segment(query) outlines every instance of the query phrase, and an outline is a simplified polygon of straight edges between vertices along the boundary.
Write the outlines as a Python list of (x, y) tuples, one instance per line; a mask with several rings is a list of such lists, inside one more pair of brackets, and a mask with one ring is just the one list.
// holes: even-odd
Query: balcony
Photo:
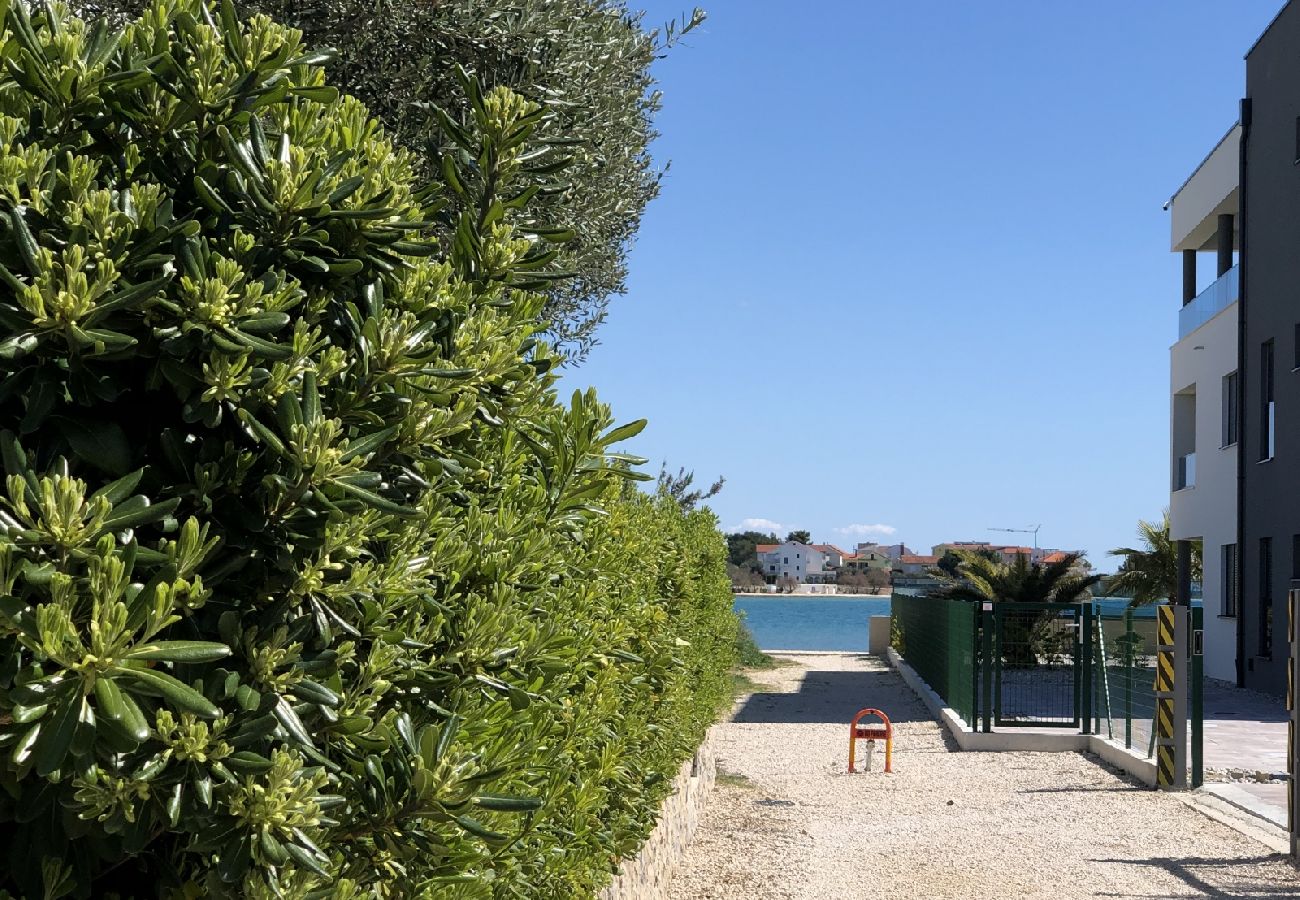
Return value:
[(1239, 265), (1235, 265), (1203, 290), (1189, 303), (1182, 307), (1179, 313), (1179, 341), (1203, 325), (1220, 312), (1239, 299)]
[(1195, 452), (1178, 457), (1174, 490), (1180, 490), (1195, 486), (1196, 481)]

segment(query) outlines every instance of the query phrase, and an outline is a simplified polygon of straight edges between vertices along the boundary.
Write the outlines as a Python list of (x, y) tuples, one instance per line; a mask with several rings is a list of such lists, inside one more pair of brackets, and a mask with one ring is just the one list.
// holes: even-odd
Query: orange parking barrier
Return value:
[[(871, 741), (885, 740), (885, 773), (892, 773), (892, 725), (887, 715), (878, 709), (867, 708), (859, 711), (852, 720), (850, 727), (850, 735), (848, 773), (855, 773), (855, 757), (856, 741), (860, 739)], [(860, 720), (869, 715), (877, 716), (883, 721), (883, 725), (874, 723), (859, 725)]]

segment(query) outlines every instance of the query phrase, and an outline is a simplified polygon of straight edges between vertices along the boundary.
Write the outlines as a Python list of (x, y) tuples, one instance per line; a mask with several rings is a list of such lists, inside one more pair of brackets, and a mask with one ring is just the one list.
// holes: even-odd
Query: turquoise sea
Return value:
[[(890, 599), (888, 595), (876, 597), (820, 597), (812, 595), (797, 597), (787, 596), (738, 596), (733, 607), (742, 614), (759, 647), (765, 650), (817, 650), (851, 652), (868, 650), (868, 618), (875, 615), (890, 615)], [(1128, 602), (1125, 598), (1100, 598), (1095, 601), (1099, 611), (1108, 618), (1121, 618)], [(1134, 619), (1154, 619), (1155, 606), (1134, 609)]]
[(868, 618), (874, 615), (889, 615), (890, 599), (888, 595), (876, 597), (821, 597), (813, 596), (787, 597), (737, 596), (734, 608), (742, 614), (759, 647), (765, 650), (791, 650), (866, 651), (868, 647)]

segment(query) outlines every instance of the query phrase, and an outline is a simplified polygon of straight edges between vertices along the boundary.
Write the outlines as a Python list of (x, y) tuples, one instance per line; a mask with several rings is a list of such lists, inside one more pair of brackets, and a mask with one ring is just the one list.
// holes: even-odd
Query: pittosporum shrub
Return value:
[[(534, 337), (558, 228), (522, 233), (512, 224), (531, 193), (512, 187), (540, 110), (505, 89), (481, 94), (468, 79), (475, 127), (455, 131), (461, 158), (426, 188), (358, 101), (336, 94), (295, 31), (192, 0), (161, 0), (122, 32), (69, 17), (60, 6), (0, 3), (0, 461), (6, 474), (0, 516), (0, 889), (22, 896), (573, 898), (590, 894), (649, 831), (671, 775), (716, 712), (734, 633), (721, 539), (710, 516), (627, 492), (635, 460), (607, 450), (641, 426), (616, 427), (591, 392), (556, 402), (551, 351)], [(457, 211), (448, 246), (430, 241), (430, 224), (449, 194)]]

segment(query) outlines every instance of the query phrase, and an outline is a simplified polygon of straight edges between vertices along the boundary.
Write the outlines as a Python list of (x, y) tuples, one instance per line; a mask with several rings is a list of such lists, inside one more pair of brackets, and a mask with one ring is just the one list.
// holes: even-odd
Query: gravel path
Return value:
[[(752, 674), (765, 687), (739, 702), (730, 721), (716, 728), (720, 780), (668, 900), (832, 900), (864, 898), (1151, 898), (1300, 897), (1300, 874), (1280, 855), (1172, 798), (1140, 787), (1086, 755), (1068, 754), (958, 752), (899, 676), (879, 661), (848, 655), (790, 655), (796, 665)], [(872, 774), (846, 775), (847, 723), (858, 707), (880, 706), (896, 723), (894, 775), (882, 774), (883, 753), (877, 752)]]

